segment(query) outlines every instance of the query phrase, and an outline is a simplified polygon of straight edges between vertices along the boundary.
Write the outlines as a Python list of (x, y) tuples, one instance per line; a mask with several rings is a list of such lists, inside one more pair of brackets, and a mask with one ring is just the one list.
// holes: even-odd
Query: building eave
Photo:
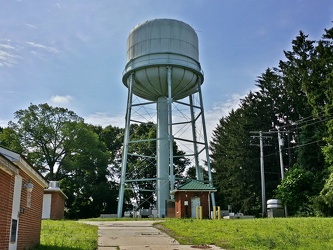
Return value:
[(44, 188), (48, 187), (48, 183), (46, 179), (21, 155), (10, 150), (0, 147), (0, 151), (1, 155), (2, 155), (13, 164), (14, 164), (21, 170), (27, 174), (30, 178), (34, 180), (40, 185)]
[(61, 189), (47, 188), (49, 189), (44, 189), (44, 194), (54, 193), (57, 192), (61, 194), (65, 199), (69, 199), (68, 198), (63, 192)]
[(178, 192), (209, 192), (209, 193), (213, 192), (217, 192), (217, 190), (215, 189), (212, 190), (210, 189), (205, 190), (201, 189), (196, 190), (194, 189), (190, 190), (192, 189), (186, 190), (178, 190), (176, 189), (172, 191), (171, 190), (170, 194), (173, 195), (177, 193)]
[(2, 169), (2, 170), (10, 175), (15, 175), (19, 174), (19, 168), (5, 157), (5, 156), (0, 153), (0, 169)]

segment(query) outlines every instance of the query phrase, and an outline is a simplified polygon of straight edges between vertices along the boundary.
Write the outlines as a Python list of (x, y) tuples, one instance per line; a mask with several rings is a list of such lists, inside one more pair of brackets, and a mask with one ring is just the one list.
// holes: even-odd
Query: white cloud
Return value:
[(0, 127), (4, 128), (8, 126), (8, 122), (10, 121), (1, 120), (0, 118)]
[(0, 67), (4, 66), (11, 67), (15, 64), (17, 63), (17, 59), (21, 58), (15, 54), (15, 47), (12, 46), (7, 44), (0, 44)]
[(52, 53), (56, 54), (62, 52), (56, 48), (48, 46), (47, 46), (33, 42), (27, 42), (25, 43), (33, 47), (45, 50)]
[(245, 95), (234, 94), (225, 102), (217, 103), (210, 109), (205, 111), (205, 117), (207, 134), (208, 140), (210, 140), (212, 135), (213, 130), (215, 129), (220, 119), (227, 116), (231, 110), (235, 110), (239, 108), (240, 102), (241, 99), (245, 97)]
[(26, 26), (32, 29), (37, 29), (37, 26), (27, 23), (26, 22)]
[(66, 105), (64, 104), (69, 104), (72, 100), (73, 99), (72, 96), (68, 95), (64, 96), (56, 95), (51, 97), (51, 102), (55, 104)]
[(108, 113), (98, 112), (97, 113), (91, 114), (85, 117), (84, 118), (85, 123), (96, 125), (99, 125), (103, 127), (110, 125), (118, 127), (124, 128), (125, 122), (125, 114), (112, 115)]
[(14, 49), (16, 48), (12, 46), (7, 44), (0, 44), (0, 48), (5, 49)]

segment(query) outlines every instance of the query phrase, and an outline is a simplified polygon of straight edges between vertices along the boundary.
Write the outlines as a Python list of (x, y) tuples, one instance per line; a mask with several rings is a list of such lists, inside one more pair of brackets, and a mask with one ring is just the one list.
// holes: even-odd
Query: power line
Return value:
[[(325, 141), (321, 139), (319, 140), (318, 140), (306, 143), (300, 145), (296, 145), (291, 147), (283, 148), (282, 151), (285, 151), (289, 149), (294, 149), (296, 148), (305, 146), (316, 143), (323, 141)], [(275, 151), (275, 152), (268, 154), (264, 156), (265, 158), (270, 157), (279, 153), (279, 151)], [(255, 159), (259, 159), (257, 158), (252, 158)]]
[[(323, 122), (328, 120), (332, 118), (333, 118), (333, 113), (330, 113), (329, 116), (325, 115), (316, 117), (312, 116), (306, 117), (308, 118), (303, 118), (297, 121), (295, 121), (291, 124), (288, 124), (280, 126), (280, 128), (285, 128), (293, 126), (297, 126), (297, 128), (301, 128), (305, 126), (308, 126)], [(319, 120), (317, 119), (321, 119), (321, 120), (311, 123), (306, 123), (307, 122), (313, 120)], [(305, 122), (306, 124), (304, 124)]]
[(318, 140), (306, 143), (299, 145), (297, 145), (283, 149), (286, 150), (290, 148), (291, 148), (291, 149), (305, 146), (316, 143), (323, 141), (325, 140), (321, 139), (319, 140)]

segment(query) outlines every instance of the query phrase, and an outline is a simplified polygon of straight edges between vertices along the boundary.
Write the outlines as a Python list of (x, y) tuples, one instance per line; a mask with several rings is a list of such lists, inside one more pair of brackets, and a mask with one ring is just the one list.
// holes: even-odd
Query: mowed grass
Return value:
[[(244, 250), (259, 249), (281, 249), (285, 250), (292, 249), (309, 249), (320, 250), (333, 249), (333, 218), (277, 218), (267, 219), (231, 220), (207, 220), (185, 219), (166, 219), (158, 223), (167, 228), (166, 232), (176, 239), (182, 244), (191, 245), (202, 245), (211, 244), (216, 245), (224, 249), (240, 249)], [(73, 221), (59, 221), (45, 220), (42, 222), (41, 245), (36, 249), (47, 249), (52, 250), (69, 249), (73, 250), (78, 249), (85, 249), (93, 250), (97, 249), (98, 236), (97, 227)], [(103, 219), (103, 221), (115, 221), (123, 219)], [(101, 220), (99, 219), (89, 219), (92, 220)]]
[(98, 229), (96, 226), (88, 225), (83, 223), (79, 223), (74, 221), (67, 221), (63, 220), (59, 221), (53, 220), (43, 220), (42, 223), (41, 238), (40, 245), (35, 249), (47, 249), (51, 250), (64, 249), (64, 250), (69, 249), (73, 250), (77, 249), (88, 250), (93, 250), (97, 249), (98, 243)]
[(213, 244), (225, 249), (293, 249), (313, 249), (318, 250), (323, 249), (333, 249), (333, 218), (269, 218), (264, 219), (234, 220), (205, 220), (183, 219), (174, 219), (166, 220), (161, 224), (173, 232), (168, 232), (182, 244), (200, 245)]

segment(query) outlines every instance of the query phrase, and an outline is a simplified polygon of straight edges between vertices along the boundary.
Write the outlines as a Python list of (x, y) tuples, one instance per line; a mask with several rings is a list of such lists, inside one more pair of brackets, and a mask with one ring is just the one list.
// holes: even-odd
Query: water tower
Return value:
[[(181, 21), (170, 19), (155, 19), (135, 26), (129, 34), (127, 42), (127, 62), (122, 79), (123, 83), (128, 89), (127, 108), (125, 122), (125, 131), (118, 206), (118, 217), (122, 216), (124, 193), (130, 182), (151, 181), (156, 182), (155, 189), (151, 190), (157, 199), (157, 205), (158, 217), (164, 217), (166, 213), (166, 201), (171, 198), (170, 193), (175, 187), (174, 161), (177, 155), (173, 155), (173, 146), (175, 142), (179, 145), (183, 143), (186, 156), (191, 158), (196, 171), (196, 179), (212, 185), (212, 178), (209, 157), (201, 90), (201, 86), (204, 80), (203, 72), (199, 63), (198, 42), (197, 34), (192, 27)], [(152, 140), (147, 138), (133, 139), (130, 128), (131, 124), (146, 124), (151, 119), (156, 128), (156, 151), (148, 155), (139, 155), (135, 152), (130, 152), (132, 144), (146, 142)], [(156, 176), (151, 178), (130, 175), (137, 171), (127, 169), (128, 157), (136, 157), (140, 157), (142, 163), (153, 158), (156, 163)], [(208, 175), (205, 179), (200, 162), (204, 162)], [(212, 193), (211, 202), (215, 207), (215, 201)], [(146, 110), (150, 110), (148, 115)]]

